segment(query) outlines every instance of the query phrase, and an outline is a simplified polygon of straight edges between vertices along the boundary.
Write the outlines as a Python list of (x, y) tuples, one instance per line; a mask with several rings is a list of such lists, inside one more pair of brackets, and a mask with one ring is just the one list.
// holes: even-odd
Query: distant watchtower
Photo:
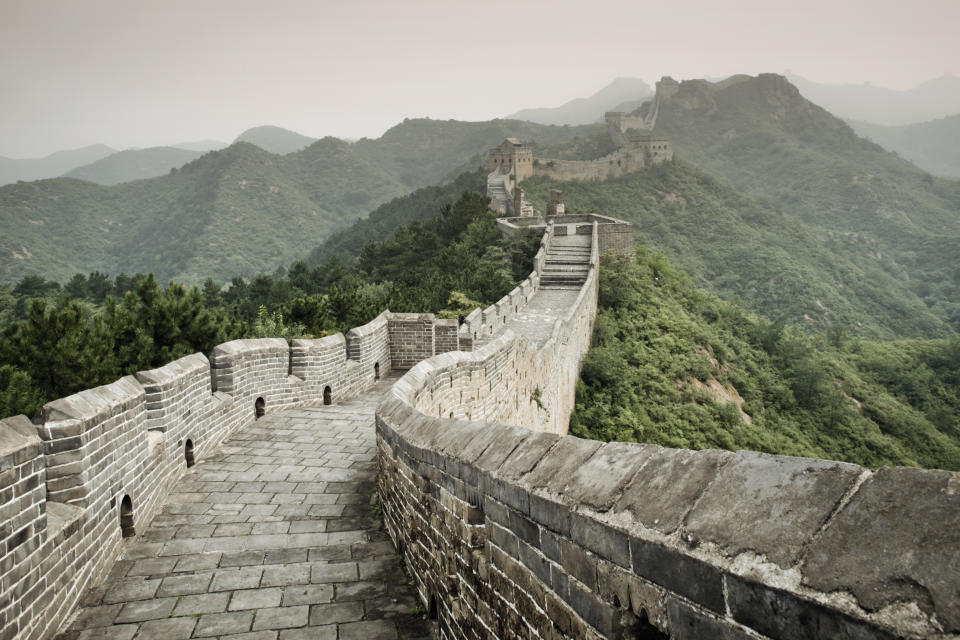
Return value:
[(503, 174), (511, 174), (515, 184), (533, 175), (533, 157), (532, 150), (516, 138), (508, 138), (497, 147), (491, 149), (489, 153), (490, 159), (490, 170)]

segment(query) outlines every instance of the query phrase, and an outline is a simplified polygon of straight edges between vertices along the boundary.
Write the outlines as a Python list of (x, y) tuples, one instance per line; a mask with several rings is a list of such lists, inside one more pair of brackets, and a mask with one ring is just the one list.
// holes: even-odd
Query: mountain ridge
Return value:
[(605, 111), (620, 110), (630, 101), (641, 101), (651, 96), (653, 92), (649, 85), (639, 78), (619, 77), (587, 98), (575, 98), (557, 107), (526, 108), (505, 117), (509, 119), (525, 120), (541, 124), (558, 125), (578, 125), (595, 123), (602, 121)]
[(89, 164), (77, 167), (65, 173), (63, 177), (80, 179), (106, 186), (142, 179), (156, 177), (177, 169), (188, 162), (201, 156), (203, 152), (183, 149), (175, 147), (152, 147), (143, 149), (130, 149), (114, 153)]
[(862, 121), (847, 120), (851, 127), (861, 136), (875, 142), (886, 149), (893, 151), (932, 174), (955, 179), (960, 177), (960, 118), (960, 114), (929, 121), (905, 125), (879, 125)]
[(57, 177), (76, 167), (95, 162), (117, 151), (104, 144), (95, 144), (80, 148), (58, 151), (41, 158), (14, 159), (0, 156), (0, 186), (21, 181), (29, 181)]
[(960, 78), (951, 74), (946, 74), (920, 84), (908, 90), (895, 90), (868, 84), (833, 84), (817, 83), (787, 71), (784, 75), (806, 98), (842, 118), (884, 125), (904, 125), (932, 120), (960, 112)]
[(279, 155), (284, 155), (302, 150), (318, 140), (294, 131), (273, 125), (262, 125), (245, 130), (234, 139), (234, 143), (239, 142), (249, 142), (268, 152)]
[(379, 139), (350, 143), (327, 136), (303, 149), (282, 156), (272, 154), (251, 143), (242, 141), (222, 150), (206, 153), (171, 174), (104, 187), (64, 177), (0, 187), (0, 223), (7, 232), (0, 237), (0, 281), (16, 281), (31, 273), (64, 282), (78, 272), (155, 272), (161, 281), (170, 278), (192, 283), (270, 272), (306, 255), (329, 235), (384, 203), (422, 186), (440, 183), (461, 167), (481, 162), (479, 156), (511, 134), (557, 142), (595, 133), (599, 127), (555, 127), (505, 120), (476, 123), (422, 119), (401, 122)]

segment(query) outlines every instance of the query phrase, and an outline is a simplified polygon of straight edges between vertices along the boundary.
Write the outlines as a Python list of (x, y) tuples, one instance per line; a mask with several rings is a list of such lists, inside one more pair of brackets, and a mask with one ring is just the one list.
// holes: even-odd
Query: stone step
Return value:
[(577, 277), (573, 276), (569, 277), (551, 276), (543, 276), (540, 280), (540, 287), (550, 287), (559, 285), (566, 286), (572, 286), (579, 287), (586, 281), (586, 277)]
[(589, 261), (589, 255), (581, 256), (564, 254), (562, 255), (555, 255), (547, 254), (547, 261), (550, 262), (573, 263), (585, 263)]

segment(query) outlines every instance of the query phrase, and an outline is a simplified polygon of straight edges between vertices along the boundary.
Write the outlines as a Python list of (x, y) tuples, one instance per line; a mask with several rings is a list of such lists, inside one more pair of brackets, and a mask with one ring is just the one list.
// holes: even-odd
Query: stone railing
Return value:
[[(568, 233), (585, 234), (592, 233), (592, 223), (597, 222), (598, 250), (601, 255), (609, 251), (626, 255), (633, 255), (635, 244), (632, 224), (619, 219), (594, 213), (585, 214), (563, 214), (546, 216), (546, 223), (553, 226), (557, 235)], [(508, 237), (523, 233), (535, 232), (545, 228), (544, 218), (528, 217), (498, 218), (497, 223), (500, 232)], [(575, 229), (570, 232), (571, 224)]]
[(459, 328), (459, 343), (462, 350), (469, 351), (489, 340), (505, 326), (507, 322), (517, 314), (538, 291), (540, 284), (540, 277), (546, 261), (546, 253), (553, 235), (553, 224), (542, 225), (542, 235), (539, 248), (533, 259), (533, 270), (520, 284), (495, 303), (484, 309), (476, 309), (466, 316)]
[(673, 450), (651, 445), (595, 442), (564, 435), (580, 358), (589, 341), (596, 281), (594, 270), (570, 313), (558, 320), (552, 340), (538, 349), (508, 330), (473, 353), (447, 353), (421, 362), (396, 383), (377, 411), (379, 486), (385, 524), (405, 561), (428, 612), (439, 619), (441, 638), (667, 638), (683, 639), (948, 638), (960, 633), (960, 473), (896, 467), (873, 472), (852, 464), (745, 452)]
[(434, 319), (432, 315), (384, 313), (369, 323), (346, 333), (313, 340), (256, 339), (232, 341), (215, 347), (209, 358), (199, 353), (45, 405), (38, 426), (21, 415), (0, 422), (0, 640), (32, 640), (52, 637), (73, 611), (85, 589), (102, 582), (123, 548), (123, 539), (143, 530), (159, 509), (174, 482), (193, 461), (210, 454), (237, 429), (262, 414), (293, 407), (338, 401), (369, 389), (380, 376), (441, 352), (459, 349), (456, 321)]

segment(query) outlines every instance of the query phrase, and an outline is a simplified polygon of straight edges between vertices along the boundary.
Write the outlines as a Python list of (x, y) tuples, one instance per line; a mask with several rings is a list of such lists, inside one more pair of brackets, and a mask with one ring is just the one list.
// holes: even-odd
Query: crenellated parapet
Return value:
[[(511, 331), (512, 323), (474, 352), (441, 354), (418, 364), (396, 383), (377, 411), (379, 487), (385, 523), (409, 569), (426, 609), (439, 618), (440, 638), (660, 638), (687, 639), (946, 638), (960, 634), (960, 473), (894, 467), (871, 471), (852, 464), (749, 452), (679, 450), (634, 443), (601, 443), (565, 435), (582, 351), (588, 345), (595, 304), (595, 271), (582, 286), (582, 295), (556, 318), (550, 340), (537, 344)], [(600, 242), (594, 223), (593, 247)]]
[(385, 526), (403, 557), (426, 610), (438, 619), (441, 638), (697, 639), (948, 638), (960, 636), (960, 473), (892, 467), (873, 471), (851, 464), (748, 452), (678, 450), (636, 443), (600, 443), (566, 435), (582, 359), (589, 347), (597, 301), (599, 255), (605, 250), (628, 252), (633, 232), (624, 221), (588, 214), (555, 216), (539, 227), (527, 218), (498, 221), (504, 233), (543, 232), (531, 275), (496, 303), (457, 322), (428, 315), (384, 313), (364, 326), (320, 339), (232, 341), (187, 358), (46, 404), (40, 425), (18, 416), (0, 422), (0, 639), (44, 640), (57, 634), (86, 590), (101, 585), (127, 542), (146, 526), (186, 467), (211, 454), (240, 427), (271, 411), (336, 401), (364, 392), (392, 369), (407, 369), (377, 409), (378, 488)]
[[(33, 640), (53, 637), (88, 589), (102, 583), (128, 538), (135, 538), (155, 516), (172, 486), (192, 463), (214, 453), (219, 445), (238, 429), (268, 412), (337, 401), (362, 393), (394, 367), (392, 342), (400, 341), (406, 315), (385, 312), (369, 323), (343, 334), (316, 339), (268, 339), (236, 340), (216, 346), (208, 358), (199, 352), (158, 368), (50, 402), (43, 409), (40, 425), (18, 415), (0, 422), (0, 640)], [(416, 357), (425, 358), (458, 346), (450, 321), (423, 315), (421, 320), (438, 328), (427, 349), (418, 343)]]

